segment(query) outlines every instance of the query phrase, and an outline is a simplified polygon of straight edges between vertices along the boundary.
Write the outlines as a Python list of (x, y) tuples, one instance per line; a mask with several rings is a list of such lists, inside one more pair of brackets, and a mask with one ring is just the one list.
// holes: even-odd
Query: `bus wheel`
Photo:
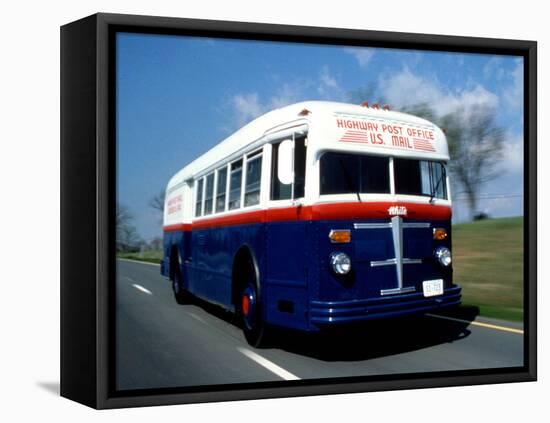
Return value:
[(242, 320), (243, 331), (247, 341), (251, 346), (259, 348), (265, 345), (267, 330), (266, 326), (262, 319), (260, 306), (256, 284), (253, 280), (249, 280), (244, 287), (241, 294), (239, 307)]
[(176, 259), (176, 265), (172, 273), (172, 288), (177, 304), (184, 304), (188, 303), (189, 299), (189, 294), (183, 286), (183, 278), (181, 272), (181, 267), (179, 261), (179, 258)]

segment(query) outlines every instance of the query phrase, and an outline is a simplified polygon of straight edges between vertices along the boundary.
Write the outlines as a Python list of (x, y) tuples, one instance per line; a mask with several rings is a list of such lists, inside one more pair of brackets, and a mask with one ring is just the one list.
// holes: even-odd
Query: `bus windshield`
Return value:
[[(320, 158), (320, 195), (335, 194), (351, 194), (355, 193), (376, 194), (386, 194), (391, 192), (389, 157), (379, 156), (371, 156), (345, 153), (327, 152)], [(433, 198), (447, 199), (446, 174), (444, 164), (437, 162), (413, 159), (395, 158), (393, 166), (394, 172), (395, 194), (426, 196)]]
[(389, 168), (389, 158), (380, 156), (371, 156), (352, 154), (331, 152), (327, 152), (321, 157), (320, 168), (321, 179), (320, 184), (320, 194), (367, 193), (390, 193)]
[(394, 161), (395, 183), (395, 190), (396, 194), (427, 196), (431, 199), (436, 198), (447, 199), (446, 178), (446, 173), (444, 165), (438, 162), (411, 159), (395, 158)]

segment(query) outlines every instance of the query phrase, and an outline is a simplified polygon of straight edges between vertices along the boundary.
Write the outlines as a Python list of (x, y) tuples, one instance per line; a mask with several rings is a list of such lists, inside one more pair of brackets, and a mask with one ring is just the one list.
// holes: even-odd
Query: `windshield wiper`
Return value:
[(342, 169), (343, 170), (347, 185), (349, 190), (356, 193), (359, 202), (362, 202), (360, 195), (359, 188), (355, 189), (350, 175), (349, 174), (346, 168), (343, 163), (342, 159), (338, 159), (339, 163)]
[(440, 184), (446, 174), (445, 166), (444, 168), (442, 165), (442, 171), (438, 180), (435, 186), (432, 190), (430, 194), (430, 196), (429, 203), (432, 204), (434, 200), (435, 194), (436, 194)]

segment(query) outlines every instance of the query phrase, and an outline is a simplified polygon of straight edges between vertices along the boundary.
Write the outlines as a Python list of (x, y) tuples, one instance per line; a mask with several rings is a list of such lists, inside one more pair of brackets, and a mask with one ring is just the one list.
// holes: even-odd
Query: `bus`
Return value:
[(247, 342), (256, 348), (264, 344), (269, 330), (274, 327), (314, 332), (351, 323), (434, 311), (458, 305), (461, 299), (461, 287), (453, 282), (451, 247), (451, 196), (447, 168), (449, 153), (444, 131), (427, 120), (366, 102), (360, 105), (320, 101), (307, 101), (273, 110), (253, 120), (175, 174), (167, 184), (164, 210), (162, 275), (170, 279), (176, 301), (184, 303), (194, 296), (218, 305), (238, 316)]

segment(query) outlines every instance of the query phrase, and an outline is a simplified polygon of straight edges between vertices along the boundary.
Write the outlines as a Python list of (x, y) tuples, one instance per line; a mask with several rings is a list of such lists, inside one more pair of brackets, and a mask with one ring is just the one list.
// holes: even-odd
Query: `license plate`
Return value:
[(438, 279), (434, 280), (429, 280), (423, 281), (423, 291), (424, 297), (428, 297), (435, 296), (443, 294), (443, 280), (441, 279)]

